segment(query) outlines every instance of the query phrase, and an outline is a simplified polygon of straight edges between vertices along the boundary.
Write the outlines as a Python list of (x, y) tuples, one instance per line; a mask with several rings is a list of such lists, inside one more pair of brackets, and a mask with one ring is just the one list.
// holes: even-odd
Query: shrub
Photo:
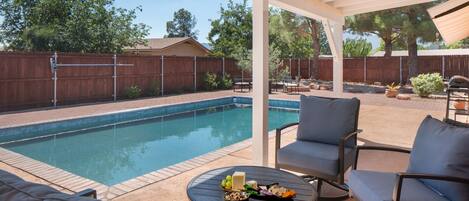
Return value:
[(151, 96), (158, 96), (160, 93), (160, 82), (156, 81), (158, 80), (153, 80), (150, 85), (150, 87), (148, 91), (148, 95)]
[(218, 81), (217, 76), (215, 73), (207, 72), (205, 75), (204, 80), (205, 88), (208, 90), (213, 90), (217, 89), (219, 85)]
[(221, 78), (220, 83), (220, 87), (223, 89), (231, 89), (231, 88), (233, 84), (233, 82), (229, 74), (225, 74), (224, 77)]
[(125, 92), (125, 96), (130, 99), (135, 99), (140, 97), (142, 93), (142, 90), (136, 85), (134, 85), (128, 88), (126, 88)]
[(414, 77), (410, 79), (412, 84), (414, 93), (418, 94), (421, 97), (428, 97), (430, 94), (443, 91), (444, 85), (442, 75), (441, 77), (439, 73), (433, 73), (429, 74), (421, 74), (416, 77)]

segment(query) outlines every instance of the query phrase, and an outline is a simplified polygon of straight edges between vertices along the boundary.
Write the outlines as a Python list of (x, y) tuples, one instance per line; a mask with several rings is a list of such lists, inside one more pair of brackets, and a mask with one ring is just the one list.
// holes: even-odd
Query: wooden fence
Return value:
[[(237, 68), (235, 60), (226, 58), (149, 56), (117, 55), (117, 64), (133, 64), (133, 66), (127, 66), (117, 67), (115, 73), (113, 67), (88, 66), (68, 67), (58, 67), (57, 74), (56, 88), (54, 89), (53, 73), (50, 61), (52, 53), (30, 53), (2, 52), (0, 56), (0, 112), (28, 108), (40, 107), (53, 105), (55, 90), (57, 105), (114, 100), (114, 88), (118, 99), (124, 98), (125, 91), (129, 86), (138, 85), (145, 95), (156, 88), (163, 94), (182, 93), (203, 90), (204, 86), (203, 76), (208, 72), (212, 72), (222, 76), (224, 72), (234, 77), (241, 77), (241, 71)], [(369, 57), (365, 58), (350, 58), (344, 59), (344, 81), (359, 82), (406, 83), (408, 76), (407, 57), (401, 57), (383, 58), (379, 57)], [(456, 75), (469, 76), (469, 56), (440, 56), (436, 57), (419, 57), (418, 73), (439, 72), (447, 78)], [(114, 62), (113, 55), (79, 54), (58, 54), (57, 64), (110, 64)], [(308, 59), (284, 59), (284, 66), (290, 66), (290, 73), (292, 77), (308, 78), (312, 76), (311, 66), (312, 62)], [(332, 58), (321, 58), (318, 78), (322, 80), (332, 80)], [(245, 73), (246, 78), (251, 75)]]

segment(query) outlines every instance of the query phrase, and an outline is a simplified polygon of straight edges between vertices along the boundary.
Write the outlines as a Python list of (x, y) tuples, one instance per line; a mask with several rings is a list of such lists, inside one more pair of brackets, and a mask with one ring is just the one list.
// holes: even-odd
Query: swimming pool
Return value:
[[(18, 131), (11, 128), (5, 134), (10, 141), (2, 143), (2, 147), (75, 174), (110, 186), (133, 178), (195, 157), (233, 144), (250, 138), (252, 123), (250, 99), (244, 98), (227, 98), (201, 102), (189, 103), (131, 111), (127, 111), (123, 113), (115, 113), (97, 117), (88, 117), (77, 120), (69, 120), (59, 123), (50, 121), (48, 124), (34, 125), (37, 129), (43, 131), (28, 135), (27, 140), (12, 138)], [(293, 102), (271, 101), (271, 106), (269, 114), (269, 129), (273, 129), (287, 123), (298, 121), (297, 103)], [(70, 125), (75, 129), (66, 131), (66, 125)], [(121, 119), (112, 123), (102, 124), (111, 120)], [(31, 130), (31, 128), (21, 127), (20, 130)], [(80, 128), (81, 124), (73, 121), (78, 121), (84, 125)], [(87, 119), (94, 118), (96, 122)]]

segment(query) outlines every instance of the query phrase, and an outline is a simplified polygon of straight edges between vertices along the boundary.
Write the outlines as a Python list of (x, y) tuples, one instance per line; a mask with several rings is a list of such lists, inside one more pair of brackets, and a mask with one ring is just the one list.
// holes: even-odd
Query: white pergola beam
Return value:
[(318, 20), (324, 20), (328, 19), (339, 22), (344, 23), (343, 13), (338, 9), (330, 5), (319, 0), (270, 0), (270, 4), (285, 10), (307, 17)]
[(268, 0), (253, 0), (253, 64), (252, 68), (253, 76), (253, 105), (252, 118), (253, 157), (255, 165), (264, 166), (268, 166), (268, 91), (269, 69), (268, 65), (269, 57), (269, 36), (268, 32), (269, 6)]
[[(342, 11), (345, 16), (349, 16), (358, 14), (371, 12), (390, 9), (395, 8), (407, 6), (424, 3), (431, 2), (435, 0), (396, 0), (376, 1), (377, 0), (373, 1), (365, 2), (361, 4), (357, 4), (341, 8)], [(363, 0), (349, 0), (352, 1), (365, 1)]]
[(343, 92), (343, 28), (344, 24), (339, 22), (334, 22), (330, 20), (324, 20), (323, 22), (324, 30), (326, 34), (329, 44), (333, 57), (333, 90), (336, 96), (340, 96)]

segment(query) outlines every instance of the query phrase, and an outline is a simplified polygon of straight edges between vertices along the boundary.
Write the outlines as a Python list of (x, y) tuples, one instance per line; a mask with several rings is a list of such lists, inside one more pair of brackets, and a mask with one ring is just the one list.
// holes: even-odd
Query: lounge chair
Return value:
[[(349, 191), (344, 182), (344, 174), (347, 169), (352, 166), (354, 160), (355, 150), (357, 143), (356, 135), (361, 131), (357, 129), (360, 104), (359, 100), (355, 98), (351, 99), (343, 99), (325, 98), (301, 95), (300, 100), (300, 112), (299, 123), (294, 123), (286, 125), (276, 130), (276, 139), (275, 154), (276, 162), (275, 167), (309, 175), (311, 179), (318, 181), (317, 190), (320, 197), (324, 198), (321, 194), (321, 189), (323, 181), (345, 191)], [(284, 147), (280, 148), (281, 140), (281, 131), (294, 125), (298, 125), (296, 141)], [(349, 197), (347, 192), (342, 196), (336, 198), (341, 199)]]
[(49, 201), (96, 201), (96, 190), (89, 189), (76, 193), (72, 195), (63, 193), (53, 188), (46, 185), (38, 184), (25, 181), (19, 177), (6, 171), (0, 170), (0, 201), (36, 201), (40, 200)]
[(442, 122), (429, 116), (427, 116), (419, 127), (412, 151), (397, 148), (369, 146), (358, 146), (356, 153), (357, 161), (360, 150), (374, 150), (398, 152), (410, 154), (410, 162), (407, 171), (403, 173), (390, 173), (360, 170), (356, 170), (356, 161), (350, 176), (348, 184), (354, 197), (361, 201), (469, 201), (469, 128), (463, 124), (449, 120)]
[(234, 78), (233, 81), (234, 81), (233, 86), (233, 91), (235, 92), (237, 88), (238, 90), (239, 88), (240, 92), (244, 92), (244, 89), (247, 89), (249, 93), (250, 89), (251, 91), (252, 85), (252, 79), (248, 78)]
[(283, 79), (283, 87), (284, 93), (290, 93), (288, 92), (295, 93), (299, 93), (299, 79), (293, 79), (289, 76)]

